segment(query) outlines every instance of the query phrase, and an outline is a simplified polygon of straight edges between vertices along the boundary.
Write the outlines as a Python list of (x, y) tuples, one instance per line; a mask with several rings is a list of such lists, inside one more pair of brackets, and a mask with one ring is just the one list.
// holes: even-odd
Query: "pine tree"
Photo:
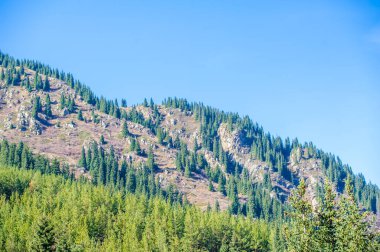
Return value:
[(30, 92), (32, 91), (32, 88), (30, 84), (30, 80), (28, 76), (27, 76), (25, 80), (24, 79), (25, 84), (25, 88)]
[(137, 155), (141, 155), (142, 153), (140, 145), (138, 139), (136, 139), (135, 150)]
[(196, 138), (194, 141), (194, 143), (193, 152), (196, 153), (199, 148), (198, 143)]
[(205, 165), (205, 163), (204, 158), (202, 154), (197, 154), (197, 165), (199, 169), (203, 169)]
[(126, 188), (127, 192), (134, 193), (136, 189), (136, 178), (134, 172), (131, 170), (130, 170), (127, 175), (126, 184)]
[(42, 87), (41, 82), (41, 78), (37, 72), (36, 70), (34, 78), (34, 87), (36, 90), (40, 90)]
[(121, 136), (124, 138), (128, 137), (129, 133), (128, 127), (126, 121), (123, 121), (121, 132)]
[(153, 109), (154, 105), (154, 102), (152, 98), (150, 98), (149, 107)]
[(189, 178), (190, 176), (191, 178), (191, 173), (189, 161), (187, 160), (185, 167), (184, 175)]
[(87, 162), (86, 155), (84, 147), (82, 147), (81, 156), (79, 160), (78, 164), (80, 167), (84, 167), (85, 169), (89, 168), (87, 166)]
[(60, 109), (63, 109), (66, 105), (66, 99), (63, 93), (61, 93), (60, 100)]
[(213, 192), (214, 191), (214, 187), (212, 182), (213, 181), (209, 180), (209, 184), (208, 187), (209, 191)]
[(183, 167), (181, 161), (180, 155), (178, 152), (176, 155), (176, 168), (178, 172), (182, 172), (183, 171)]
[(336, 237), (336, 210), (334, 201), (336, 196), (333, 190), (332, 186), (329, 181), (325, 181), (325, 191), (323, 199), (320, 203), (318, 214), (318, 226), (319, 226), (317, 234), (321, 249), (325, 251), (336, 251), (337, 240)]
[(163, 144), (164, 135), (162, 130), (163, 129), (159, 128), (157, 130), (157, 136), (158, 142), (159, 144)]
[(103, 145), (107, 143), (106, 142), (103, 135), (101, 135), (100, 138), (99, 143)]
[(148, 102), (146, 98), (144, 98), (143, 105), (144, 107), (148, 107)]
[(222, 193), (224, 195), (226, 195), (225, 184), (225, 179), (222, 173), (221, 172), (218, 178), (218, 191)]
[(127, 107), (127, 103), (126, 99), (121, 99), (121, 107), (125, 107), (123, 108)]
[(350, 177), (346, 177), (344, 194), (340, 200), (338, 209), (337, 214), (337, 225), (336, 227), (337, 231), (336, 235), (337, 241), (337, 250), (340, 251), (354, 252), (355, 251), (376, 251), (376, 249), (379, 249), (378, 244), (375, 240), (375, 234), (370, 229), (370, 223), (367, 219), (367, 212), (361, 212), (355, 201), (352, 187)]
[(48, 218), (44, 216), (44, 217), (41, 218), (40, 222), (39, 222), (34, 235), (32, 246), (32, 251), (55, 251), (56, 249), (56, 242), (55, 233), (53, 228)]
[(43, 91), (50, 91), (50, 83), (47, 76), (46, 76), (45, 80), (43, 84)]
[(47, 117), (52, 117), (51, 101), (50, 98), (49, 94), (47, 94), (45, 100), (45, 113)]
[(248, 192), (247, 208), (246, 212), (247, 217), (255, 218), (255, 204), (253, 188), (250, 188)]
[(36, 96), (33, 103), (32, 113), (32, 117), (35, 119), (38, 119), (38, 112), (41, 112), (41, 106), (40, 97), (38, 96)]
[(215, 204), (214, 208), (216, 212), (219, 212), (220, 210), (220, 205), (218, 200), (215, 200)]
[(206, 210), (207, 213), (208, 211), (208, 213), (212, 211), (212, 209), (210, 203), (208, 202)]
[(26, 169), (30, 168), (31, 164), (31, 162), (30, 153), (29, 153), (27, 148), (25, 146), (22, 151), (21, 158), (21, 167), (22, 169)]
[(116, 107), (114, 110), (113, 116), (118, 119), (122, 118), (121, 117), (121, 113), (119, 107)]
[(285, 230), (285, 234), (287, 245), (289, 251), (315, 251), (317, 246), (316, 241), (315, 227), (315, 223), (313, 218), (312, 207), (307, 198), (306, 197), (306, 186), (305, 181), (301, 179), (300, 183), (296, 190), (293, 190), (289, 198), (289, 201), (293, 211), (287, 214), (291, 217), (291, 227)]
[(232, 214), (236, 214), (238, 213), (240, 204), (239, 205), (238, 195), (237, 186), (235, 182), (233, 177), (230, 177), (230, 181), (232, 181), (230, 190), (231, 190), (230, 194), (229, 198), (230, 197), (232, 202), (229, 208), (229, 212)]
[(82, 110), (79, 110), (77, 115), (77, 119), (81, 121), (83, 121), (84, 120), (82, 112)]
[(152, 172), (153, 172), (155, 167), (154, 160), (154, 156), (152, 148), (150, 148), (148, 154), (148, 156), (146, 164), (147, 168)]
[(49, 173), (57, 175), (61, 173), (60, 166), (60, 164), (58, 160), (57, 159), (53, 159), (51, 166), (51, 172)]
[(67, 108), (70, 113), (73, 113), (75, 110), (75, 106), (76, 106), (74, 98), (70, 98), (68, 99)]

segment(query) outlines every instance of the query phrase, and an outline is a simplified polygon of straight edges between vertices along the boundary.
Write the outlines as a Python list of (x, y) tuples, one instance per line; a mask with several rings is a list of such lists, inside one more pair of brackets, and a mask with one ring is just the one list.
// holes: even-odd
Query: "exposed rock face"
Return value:
[(20, 106), (17, 115), (17, 129), (24, 131), (28, 129), (30, 125), (31, 113), (30, 114), (31, 108), (31, 106), (27, 106), (23, 104), (23, 105)]
[(4, 126), (6, 129), (10, 129), (14, 128), (14, 126), (12, 122), (12, 118), (13, 118), (11, 114), (8, 114), (4, 120)]
[[(232, 155), (233, 159), (237, 162), (243, 167), (247, 169), (251, 177), (257, 182), (262, 182), (265, 174), (269, 174), (272, 184), (274, 190), (271, 193), (271, 197), (275, 197), (277, 195), (280, 199), (284, 201), (286, 199), (294, 185), (287, 180), (283, 178), (280, 174), (271, 170), (270, 169), (267, 163), (254, 159), (250, 154), (250, 147), (246, 145), (247, 140), (245, 138), (244, 133), (236, 129), (231, 131), (228, 129), (226, 124), (221, 124), (218, 130), (218, 134), (220, 138), (223, 150), (227, 152)], [(213, 157), (213, 153), (206, 151), (205, 156), (206, 160), (209, 164), (220, 165)]]
[(229, 131), (226, 124), (223, 124), (219, 126), (218, 132), (221, 142), (223, 150), (231, 154), (236, 161), (248, 170), (251, 175), (259, 181), (263, 180), (263, 174), (267, 172), (268, 168), (267, 164), (263, 162), (256, 160), (252, 158), (249, 152), (249, 148), (242, 145), (244, 137), (242, 133), (237, 130)]
[(317, 196), (317, 189), (316, 191), (318, 185), (322, 186), (324, 182), (324, 175), (322, 171), (321, 165), (321, 161), (312, 158), (306, 159), (301, 157), (302, 150), (299, 148), (291, 153), (290, 163), (289, 167), (292, 172), (298, 176), (296, 177), (301, 177), (305, 179), (306, 184), (307, 188), (306, 191), (308, 196), (311, 200), (314, 208), (318, 205)]
[(41, 135), (42, 131), (42, 129), (41, 125), (36, 119), (32, 118), (29, 121), (29, 130), (35, 135)]
[(235, 152), (242, 154), (248, 154), (249, 152), (249, 147), (244, 147), (245, 140), (244, 135), (240, 130), (236, 130), (236, 129), (231, 132), (228, 129), (226, 124), (222, 124), (219, 128), (218, 132), (221, 140), (222, 146), (224, 150), (232, 153)]
[(102, 120), (101, 123), (101, 125), (104, 129), (108, 127), (108, 123)]
[(22, 131), (24, 131), (29, 127), (30, 113), (23, 110), (21, 110), (17, 115), (17, 128)]
[(72, 129), (75, 128), (75, 124), (72, 122), (70, 122), (66, 124), (67, 127)]

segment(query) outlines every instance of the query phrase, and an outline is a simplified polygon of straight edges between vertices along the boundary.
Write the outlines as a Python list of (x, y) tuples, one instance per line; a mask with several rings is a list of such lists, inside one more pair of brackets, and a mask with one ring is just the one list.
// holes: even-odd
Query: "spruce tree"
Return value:
[(305, 181), (301, 179), (300, 183), (296, 190), (293, 190), (289, 198), (289, 201), (293, 211), (288, 213), (291, 219), (291, 226), (285, 230), (285, 234), (287, 245), (289, 251), (315, 251), (318, 245), (316, 242), (315, 223), (313, 217), (312, 207), (309, 201), (306, 197), (306, 186)]
[(131, 141), (130, 146), (130, 151), (135, 151), (136, 147), (136, 139), (134, 138), (130, 138), (130, 143)]
[(75, 106), (76, 106), (74, 98), (70, 98), (68, 99), (67, 108), (70, 113), (73, 113), (75, 110)]
[(220, 210), (220, 205), (218, 200), (215, 200), (214, 210), (217, 212), (221, 211)]
[(25, 87), (30, 93), (32, 90), (32, 88), (30, 84), (30, 80), (28, 76), (27, 76), (25, 80), (24, 79), (25, 83)]
[(51, 101), (50, 98), (49, 94), (47, 94), (45, 100), (45, 113), (47, 117), (52, 117)]
[(81, 121), (83, 121), (84, 120), (82, 112), (82, 110), (79, 110), (77, 115), (77, 119)]
[(368, 212), (361, 212), (355, 201), (352, 187), (350, 177), (346, 177), (344, 193), (341, 200), (340, 199), (337, 215), (336, 231), (337, 230), (336, 236), (337, 242), (336, 246), (338, 251), (345, 251), (349, 252), (360, 251), (375, 251), (379, 249), (378, 244), (375, 240), (375, 234), (371, 231), (370, 226), (371, 222), (367, 217)]
[(189, 161), (187, 160), (185, 167), (185, 170), (184, 175), (189, 178), (190, 176), (191, 178), (191, 173)]
[(209, 182), (208, 187), (209, 191), (213, 192), (214, 191), (214, 187), (212, 182), (210, 179)]
[(325, 251), (336, 251), (337, 247), (336, 230), (337, 226), (336, 219), (336, 215), (335, 198), (336, 196), (333, 190), (332, 186), (329, 181), (325, 181), (324, 191), (324, 195), (319, 207), (318, 216), (318, 226), (319, 226), (317, 234), (321, 249)]
[(63, 109), (66, 105), (66, 99), (63, 93), (61, 93), (60, 100), (60, 109)]
[(128, 137), (129, 133), (128, 127), (126, 122), (124, 119), (122, 126), (121, 132), (121, 136), (124, 138)]
[(45, 80), (43, 84), (43, 91), (50, 91), (50, 83), (47, 76), (46, 76)]
[(137, 155), (141, 155), (142, 153), (138, 139), (135, 139), (135, 151)]
[(224, 195), (226, 195), (225, 184), (225, 179), (222, 173), (221, 172), (218, 178), (218, 191), (222, 193)]
[(144, 107), (148, 107), (148, 102), (146, 98), (144, 98), (143, 105)]
[(164, 135), (162, 130), (163, 129), (159, 128), (157, 130), (157, 136), (158, 142), (159, 144), (163, 144)]
[(131, 170), (130, 169), (127, 175), (126, 184), (126, 188), (127, 192), (134, 193), (136, 189), (136, 178), (134, 172)]
[(121, 99), (121, 107), (125, 107), (123, 108), (127, 107), (127, 103), (126, 99)]
[(35, 91), (36, 90), (40, 90), (42, 88), (41, 85), (42, 87), (41, 82), (41, 81), (40, 77), (41, 78), (37, 72), (36, 70), (34, 78), (34, 84), (33, 82), (34, 86)]
[(231, 189), (230, 196), (229, 196), (232, 202), (229, 208), (229, 212), (232, 214), (236, 214), (238, 213), (240, 204), (239, 205), (238, 195), (237, 186), (235, 182), (233, 177), (230, 177), (231, 185), (232, 188)]
[(101, 135), (100, 138), (99, 143), (103, 145), (107, 143), (106, 142), (103, 135)]
[(150, 148), (148, 154), (148, 156), (146, 164), (147, 168), (152, 172), (153, 172), (155, 167), (154, 160), (154, 156), (152, 148)]
[(154, 105), (154, 102), (152, 98), (150, 98), (149, 107), (153, 109)]
[(87, 169), (87, 162), (86, 155), (84, 147), (82, 147), (81, 156), (78, 163), (79, 166), (84, 168)]
[(58, 160), (57, 159), (53, 159), (51, 166), (51, 172), (49, 173), (57, 175), (61, 173), (60, 166), (60, 164)]
[(31, 249), (33, 250), (31, 251), (55, 251), (56, 249), (56, 242), (55, 233), (50, 221), (47, 217), (43, 216), (37, 226), (35, 231)]
[(180, 155), (178, 152), (176, 155), (176, 168), (178, 172), (182, 172), (183, 171), (183, 167), (181, 161)]
[(38, 118), (38, 112), (42, 111), (41, 110), (41, 108), (40, 97), (38, 96), (36, 96), (34, 100), (32, 111), (32, 116), (35, 120), (36, 119)]

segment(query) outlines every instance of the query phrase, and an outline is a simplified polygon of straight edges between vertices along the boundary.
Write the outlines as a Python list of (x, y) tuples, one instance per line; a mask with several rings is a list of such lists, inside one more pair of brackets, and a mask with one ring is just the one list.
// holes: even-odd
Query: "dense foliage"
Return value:
[(0, 250), (5, 251), (269, 251), (270, 247), (271, 232), (269, 225), (261, 221), (232, 216), (227, 213), (213, 211), (203, 212), (194, 207), (187, 205), (172, 204), (156, 197), (148, 198), (143, 195), (124, 194), (107, 186), (97, 186), (84, 182), (78, 182), (51, 175), (43, 175), (39, 172), (27, 171), (20, 171), (8, 168), (0, 168), (0, 195), (12, 194), (0, 197)]
[(303, 179), (297, 189), (293, 191), (289, 200), (292, 207), (292, 211), (288, 213), (291, 221), (285, 225), (284, 232), (286, 239), (286, 246), (288, 251), (353, 251), (379, 251), (380, 247), (379, 237), (379, 233), (373, 228), (375, 217), (368, 212), (361, 211), (354, 200), (350, 178), (347, 178), (345, 185), (344, 193), (338, 200), (333, 190), (332, 185), (328, 182), (325, 183), (325, 192), (317, 210), (313, 211), (311, 204), (306, 197), (306, 187)]
[(205, 213), (196, 207), (163, 199), (159, 196), (149, 197), (143, 192), (136, 192), (132, 194), (127, 190), (121, 190), (110, 185), (95, 185), (87, 180), (75, 180), (58, 175), (43, 174), (37, 170), (31, 170), (0, 167), (0, 251), (7, 251), (379, 251), (379, 236), (370, 226), (371, 222), (366, 213), (359, 210), (351, 192), (350, 183), (346, 183), (345, 195), (336, 203), (330, 184), (326, 182), (326, 192), (317, 212), (312, 211), (311, 205), (305, 197), (305, 185), (303, 180), (290, 198), (291, 210), (287, 213), (290, 221), (279, 221), (271, 222), (250, 218), (209, 209)]

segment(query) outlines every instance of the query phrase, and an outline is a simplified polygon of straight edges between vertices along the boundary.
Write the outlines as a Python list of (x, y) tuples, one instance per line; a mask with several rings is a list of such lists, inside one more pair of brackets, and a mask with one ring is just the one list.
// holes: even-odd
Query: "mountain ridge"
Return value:
[[(304, 178), (307, 183), (307, 192), (315, 208), (318, 204), (318, 198), (326, 178), (335, 183), (336, 191), (342, 193), (344, 186), (344, 180), (348, 175), (353, 177), (355, 196), (363, 207), (377, 213), (380, 205), (379, 186), (366, 182), (362, 174), (354, 175), (351, 168), (334, 155), (325, 153), (310, 143), (300, 144), (297, 139), (291, 140), (272, 136), (248, 117), (241, 117), (235, 113), (224, 112), (201, 103), (189, 103), (186, 99), (166, 98), (160, 106), (146, 100), (140, 105), (126, 107), (125, 99), (119, 107), (118, 101), (111, 101), (95, 95), (90, 88), (82, 84), (72, 76), (33, 61), (17, 60), (0, 52), (1, 78), (0, 98), (1, 96), (0, 115), (2, 137), (12, 142), (22, 141), (29, 145), (33, 151), (67, 162), (78, 176), (88, 174), (90, 178), (96, 176), (96, 170), (78, 165), (82, 158), (81, 149), (87, 154), (94, 141), (98, 142), (103, 137), (105, 142), (99, 144), (103, 148), (114, 152), (119, 162), (131, 159), (135, 167), (146, 166), (149, 161), (149, 152), (153, 155), (155, 176), (164, 188), (173, 185), (188, 198), (189, 202), (204, 208), (218, 200), (222, 210), (229, 208), (237, 201), (238, 207), (232, 211), (247, 214), (252, 211), (254, 216), (283, 215), (283, 206), (291, 190)], [(43, 101), (46, 95), (50, 95), (52, 116), (46, 116), (46, 102), (41, 102), (42, 109), (37, 111), (37, 118), (32, 118), (32, 112), (36, 103), (36, 97)], [(127, 126), (127, 136), (121, 136), (124, 122)], [(62, 93), (65, 101), (62, 107)], [(135, 148), (136, 142), (141, 150)], [(50, 85), (45, 91), (44, 85)], [(254, 207), (250, 210), (250, 201)]]

